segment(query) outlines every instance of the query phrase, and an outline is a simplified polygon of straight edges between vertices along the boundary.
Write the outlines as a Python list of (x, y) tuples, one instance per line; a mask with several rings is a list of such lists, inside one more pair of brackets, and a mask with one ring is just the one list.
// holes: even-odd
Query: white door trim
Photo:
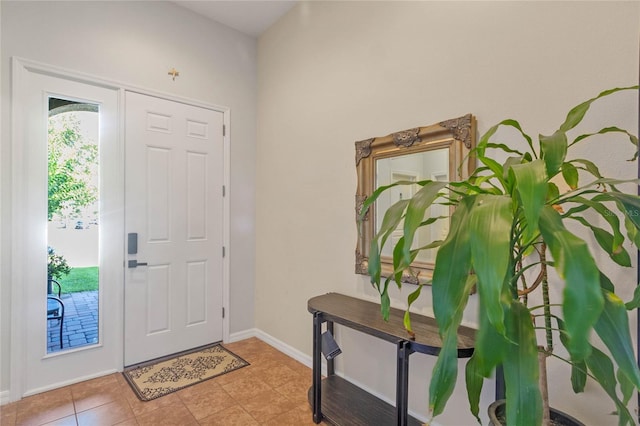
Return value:
[[(29, 263), (28, 253), (22, 242), (20, 231), (25, 224), (21, 213), (24, 209), (26, 199), (23, 188), (25, 173), (24, 166), (27, 153), (21, 141), (24, 137), (23, 126), (26, 119), (20, 110), (25, 98), (25, 80), (28, 73), (42, 74), (120, 91), (118, 142), (122, 171), (124, 168), (124, 91), (130, 91), (213, 110), (223, 113), (223, 121), (226, 131), (223, 139), (224, 151), (224, 185), (226, 189), (226, 195), (223, 200), (223, 243), (226, 248), (226, 254), (223, 260), (223, 273), (222, 298), (225, 315), (223, 319), (223, 342), (229, 341), (229, 308), (230, 228), (229, 224), (230, 214), (230, 108), (154, 90), (143, 88), (18, 57), (12, 57), (11, 138), (11, 152), (12, 164), (10, 188), (11, 192), (10, 242), (11, 252), (11, 335), (9, 401), (19, 400), (25, 392), (24, 371), (26, 364), (24, 356), (25, 348), (23, 337), (27, 330), (23, 317), (24, 302), (26, 295), (23, 270)], [(123, 333), (124, 317), (124, 278), (119, 281), (120, 287), (118, 291), (119, 297), (120, 314), (116, 324), (111, 325), (117, 328), (118, 365), (114, 367), (121, 372), (123, 368), (124, 337)], [(121, 235), (122, 246), (123, 278), (125, 252), (124, 235)], [(124, 187), (122, 187), (121, 204), (124, 221)], [(66, 385), (71, 383), (59, 383), (50, 388)], [(90, 377), (80, 377), (77, 381), (85, 380)]]

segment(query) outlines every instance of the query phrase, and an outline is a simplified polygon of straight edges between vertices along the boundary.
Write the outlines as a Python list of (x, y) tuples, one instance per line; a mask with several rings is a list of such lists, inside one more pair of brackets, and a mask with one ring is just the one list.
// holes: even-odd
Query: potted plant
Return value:
[(47, 281), (48, 294), (52, 294), (52, 281), (62, 278), (64, 276), (68, 275), (71, 269), (66, 260), (62, 255), (56, 253), (54, 248), (48, 246)]
[[(570, 148), (596, 135), (618, 136), (633, 143), (637, 159), (638, 138), (619, 127), (607, 127), (595, 132), (572, 137), (567, 134), (578, 126), (594, 101), (622, 90), (636, 90), (636, 86), (609, 90), (573, 108), (557, 131), (534, 141), (515, 120), (505, 120), (490, 128), (481, 138), (473, 152), (479, 166), (470, 177), (460, 182), (443, 183), (426, 180), (418, 183), (421, 187), (411, 199), (400, 201), (386, 211), (381, 227), (373, 238), (368, 268), (372, 283), (380, 292), (383, 317), (389, 313), (388, 286), (392, 280), (401, 288), (402, 273), (411, 272), (411, 262), (422, 248), (413, 248), (414, 237), (419, 229), (443, 218), (424, 217), (434, 202), (454, 206), (447, 238), (428, 246), (439, 246), (431, 281), (434, 313), (442, 340), (442, 347), (433, 370), (429, 390), (430, 416), (440, 415), (454, 389), (458, 372), (457, 331), (470, 295), (476, 292), (479, 313), (475, 352), (466, 365), (466, 385), (471, 411), (478, 419), (480, 394), (483, 382), (499, 367), (503, 367), (506, 390), (506, 422), (510, 425), (538, 425), (548, 421), (549, 410), (544, 381), (540, 387), (539, 378), (545, 376), (545, 360), (553, 353), (557, 337), (568, 353), (573, 391), (582, 392), (588, 377), (599, 383), (616, 405), (620, 425), (635, 423), (626, 406), (634, 390), (640, 388), (640, 371), (637, 366), (629, 330), (627, 310), (639, 307), (640, 291), (627, 305), (615, 294), (615, 286), (636, 286), (635, 282), (613, 283), (600, 269), (583, 235), (592, 235), (600, 248), (620, 267), (631, 267), (631, 256), (623, 244), (627, 239), (640, 248), (640, 197), (618, 189), (628, 182), (603, 177), (595, 160), (569, 157)], [(385, 279), (380, 274), (380, 253), (389, 236), (399, 226), (403, 226), (403, 236), (393, 249), (394, 273)], [(494, 134), (503, 126), (509, 127), (526, 141), (527, 150), (517, 150), (514, 145), (494, 142)], [(381, 193), (396, 185), (408, 185), (416, 182), (398, 182), (376, 190), (363, 205), (363, 214)], [(419, 296), (424, 285), (418, 285), (408, 296), (409, 307)], [(595, 332), (606, 349), (596, 348), (589, 339)], [(412, 333), (408, 308), (404, 326)], [(537, 330), (544, 330), (544, 343), (539, 342)], [(580, 232), (571, 231), (577, 226), (567, 227), (568, 221), (578, 225)], [(586, 219), (585, 214), (597, 217), (596, 221)], [(547, 273), (556, 271), (552, 280)]]

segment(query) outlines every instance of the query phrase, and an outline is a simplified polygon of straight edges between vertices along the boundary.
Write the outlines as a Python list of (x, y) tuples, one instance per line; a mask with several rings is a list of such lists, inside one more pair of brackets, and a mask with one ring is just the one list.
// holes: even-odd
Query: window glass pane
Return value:
[(47, 353), (65, 350), (98, 343), (99, 291), (99, 200), (99, 105), (76, 102), (52, 97), (49, 102), (48, 151), (48, 277), (46, 288), (47, 294)]

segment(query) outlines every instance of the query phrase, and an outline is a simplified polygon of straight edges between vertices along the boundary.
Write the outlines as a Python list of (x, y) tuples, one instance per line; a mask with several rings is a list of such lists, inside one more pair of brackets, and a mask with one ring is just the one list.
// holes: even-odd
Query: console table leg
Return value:
[(322, 421), (321, 404), (321, 371), (322, 323), (321, 313), (314, 313), (313, 318), (313, 375), (312, 379), (313, 395), (313, 421), (317, 424)]
[(396, 395), (397, 426), (406, 426), (408, 421), (408, 391), (409, 369), (409, 356), (411, 352), (407, 345), (407, 341), (401, 341), (397, 343), (397, 372)]

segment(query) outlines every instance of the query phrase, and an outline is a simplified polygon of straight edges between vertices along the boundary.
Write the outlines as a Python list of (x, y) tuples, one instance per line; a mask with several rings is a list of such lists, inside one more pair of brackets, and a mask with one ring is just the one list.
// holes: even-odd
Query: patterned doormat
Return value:
[(143, 401), (148, 401), (229, 372), (248, 365), (249, 363), (231, 352), (218, 343), (132, 366), (125, 368), (123, 375), (138, 396)]

